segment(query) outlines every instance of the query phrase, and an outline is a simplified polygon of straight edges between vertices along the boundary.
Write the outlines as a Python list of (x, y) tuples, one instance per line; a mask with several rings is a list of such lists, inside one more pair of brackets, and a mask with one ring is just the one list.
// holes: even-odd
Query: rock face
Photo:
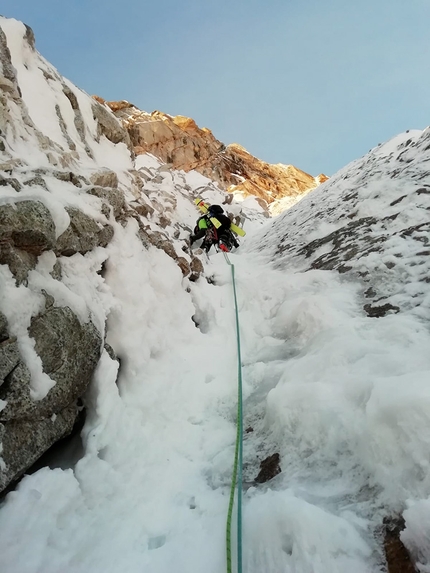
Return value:
[(52, 445), (57, 441), (70, 434), (73, 428), (78, 412), (76, 406), (70, 406), (50, 418), (13, 420), (7, 424), (0, 424), (0, 438), (2, 442), (2, 458), (5, 465), (0, 474), (0, 491), (4, 490), (9, 484), (19, 477)]
[(31, 375), (20, 354), (17, 338), (9, 336), (6, 317), (0, 312), (0, 398), (2, 406), (0, 413), (0, 437), (2, 445), (2, 463), (0, 469), (0, 491), (19, 476), (55, 442), (71, 432), (78, 414), (78, 398), (88, 386), (100, 355), (101, 337), (91, 322), (82, 326), (69, 308), (52, 308), (32, 320), (30, 335), (34, 339), (36, 349), (42, 360), (44, 371), (57, 382), (53, 388), (43, 400), (34, 400), (31, 396), (30, 387)]
[(39, 201), (22, 201), (15, 204), (0, 205), (0, 264), (8, 264), (18, 283), (25, 282), (29, 270), (35, 267), (38, 257), (43, 251), (52, 249), (55, 243), (55, 226), (49, 210)]
[(113, 143), (124, 143), (128, 146), (130, 146), (130, 139), (127, 132), (115, 119), (106, 109), (107, 108), (98, 102), (94, 102), (92, 107), (94, 119), (97, 121), (97, 130), (98, 136), (105, 135), (107, 139)]
[(0, 421), (5, 422), (18, 419), (22, 419), (50, 417), (76, 401), (87, 388), (100, 356), (102, 340), (100, 335), (92, 323), (82, 324), (70, 308), (51, 307), (42, 314), (33, 318), (29, 331), (30, 336), (34, 339), (36, 352), (41, 359), (44, 372), (57, 383), (42, 400), (32, 400), (30, 392), (30, 373), (24, 365), (16, 368), (5, 378), (0, 390), (0, 398), (8, 403), (0, 413)]
[(99, 246), (105, 247), (109, 243), (113, 236), (113, 228), (107, 224), (105, 225), (99, 224), (92, 218), (75, 208), (66, 208), (70, 218), (70, 224), (64, 232), (58, 239), (56, 246), (56, 252), (62, 255), (70, 256), (76, 253), (84, 254)]
[(0, 312), (0, 398), (2, 406), (0, 410), (0, 437), (2, 444), (0, 474), (0, 491), (19, 476), (54, 443), (71, 432), (78, 415), (78, 399), (85, 391), (91, 380), (101, 353), (102, 338), (92, 323), (82, 324), (69, 307), (60, 308), (52, 307), (32, 319), (29, 334), (34, 341), (36, 352), (41, 359), (44, 372), (56, 383), (42, 400), (35, 400), (31, 394), (31, 375), (21, 355), (16, 337), (9, 336), (6, 317)]
[[(104, 102), (123, 123), (128, 132), (136, 154), (151, 153), (176, 169), (189, 171), (193, 169), (216, 181), (226, 190), (246, 196), (254, 195), (268, 204), (276, 202), (276, 207), (279, 212), (279, 201), (287, 196), (291, 200), (297, 200), (326, 180), (326, 176), (320, 175), (316, 178), (293, 166), (280, 164), (274, 165), (262, 161), (253, 156), (237, 143), (226, 146), (216, 139), (208, 128), (199, 128), (193, 119), (182, 116), (172, 116), (156, 111), (150, 114), (142, 111), (126, 101), (120, 102)], [(105, 101), (100, 98), (95, 98), (100, 102)]]
[[(80, 399), (91, 381), (103, 347), (103, 337), (89, 317), (83, 319), (63, 300), (59, 303), (54, 296), (60, 287), (64, 293), (69, 289), (62, 281), (62, 257), (82, 256), (108, 244), (113, 236), (112, 217), (121, 217), (124, 207), (124, 192), (118, 188), (118, 174), (97, 165), (91, 166), (89, 178), (79, 173), (81, 159), (91, 160), (95, 143), (104, 137), (109, 141), (129, 145), (129, 136), (110, 111), (85, 95), (87, 106), (93, 110), (94, 123), (90, 128), (84, 124), (80, 106), (86, 103), (51, 66), (40, 58), (34, 48), (34, 37), (30, 29), (19, 22), (0, 18), (0, 293), (0, 492), (17, 478), (54, 443), (71, 432), (78, 414)], [(44, 78), (46, 84), (43, 113), (51, 117), (51, 127), (57, 119), (58, 128), (47, 132), (38, 109), (32, 107), (31, 94), (21, 87), (22, 74), (36, 74)], [(40, 360), (41, 373), (52, 381), (52, 387), (42, 399), (33, 392), (35, 360)], [(34, 284), (30, 277), (42, 259), (49, 262), (47, 270), (37, 270)], [(53, 81), (64, 99), (51, 98)], [(51, 283), (52, 295), (36, 284), (42, 279), (47, 288)], [(33, 348), (31, 357), (23, 348)], [(71, 107), (73, 112), (72, 116), (65, 111)], [(69, 301), (73, 304), (73, 295), (70, 291)], [(75, 307), (82, 312), (82, 302)], [(23, 322), (28, 322), (28, 328), (21, 327)], [(17, 55), (10, 46), (21, 51)], [(15, 150), (19, 140), (20, 153)], [(39, 164), (34, 167), (34, 156)]]

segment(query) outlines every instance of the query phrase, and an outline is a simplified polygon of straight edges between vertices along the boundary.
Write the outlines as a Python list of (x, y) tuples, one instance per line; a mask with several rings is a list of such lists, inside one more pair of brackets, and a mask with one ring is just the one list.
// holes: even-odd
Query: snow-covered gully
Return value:
[[(175, 171), (152, 156), (132, 153), (128, 133), (111, 112), (58, 74), (35, 50), (33, 33), (19, 22), (0, 18), (1, 95), (0, 280), (0, 477), (3, 488), (22, 475), (49, 446), (71, 430), (81, 398), (86, 410), (81, 452), (66, 450), (30, 475), (25, 475), (0, 504), (0, 572), (7, 573), (224, 573), (226, 569), (225, 532), (236, 437), (237, 395), (237, 348), (231, 272), (221, 253), (212, 253), (208, 261), (196, 258), (187, 241), (198, 215), (193, 199), (220, 204), (227, 198), (220, 186), (196, 172)], [(243, 388), (243, 571), (247, 573), (385, 573), (383, 520), (404, 518), (402, 540), (421, 573), (430, 573), (430, 129), (404, 133), (353, 162), (281, 215), (271, 219), (254, 198), (235, 197), (228, 210), (245, 218), (246, 240), (229, 257), (234, 262), (241, 333)], [(269, 480), (258, 478), (261, 462), (271, 456), (275, 466)], [(66, 428), (60, 426), (65, 411), (72, 415)]]
[[(0, 513), (2, 536), (2, 567), (4, 571), (37, 572), (165, 571), (187, 572), (205, 570), (217, 573), (225, 570), (224, 531), (235, 436), (236, 394), (236, 355), (233, 306), (229, 270), (221, 255), (212, 257), (208, 271), (214, 282), (199, 281), (184, 292), (179, 271), (170, 259), (155, 249), (145, 251), (132, 229), (119, 229), (110, 247), (106, 281), (111, 309), (108, 340), (121, 358), (121, 372), (116, 385), (117, 363), (104, 353), (88, 398), (90, 415), (84, 430), (85, 455), (73, 469), (43, 469), (22, 481), (17, 492), (10, 494)], [(418, 446), (410, 452), (412, 436), (419, 446), (425, 433), (429, 333), (416, 319), (395, 315), (372, 321), (358, 311), (357, 286), (330, 272), (289, 273), (275, 270), (250, 254), (232, 255), (236, 266), (244, 355), (245, 426), (254, 428), (245, 437), (245, 481), (251, 482), (258, 473), (258, 461), (275, 451), (280, 452), (282, 472), (266, 485), (248, 487), (244, 495), (244, 571), (358, 572), (380, 570), (383, 559), (375, 532), (388, 512), (401, 507), (407, 497), (425, 492), (427, 476), (417, 474)], [(417, 504), (407, 511), (413, 526), (424, 506)], [(393, 388), (393, 376), (405, 383)]]

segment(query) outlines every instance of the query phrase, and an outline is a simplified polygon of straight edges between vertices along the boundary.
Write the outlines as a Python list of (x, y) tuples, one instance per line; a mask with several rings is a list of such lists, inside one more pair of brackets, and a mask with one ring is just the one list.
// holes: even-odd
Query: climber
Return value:
[[(219, 205), (205, 205), (206, 213), (197, 220), (194, 232), (190, 237), (190, 245), (192, 245), (195, 241), (204, 237), (201, 248), (209, 252), (212, 245), (217, 244), (223, 250), (229, 251), (233, 246), (237, 248), (239, 244), (233, 235), (230, 230), (231, 221), (224, 213), (223, 208)], [(216, 228), (211, 219), (214, 219), (220, 223)]]

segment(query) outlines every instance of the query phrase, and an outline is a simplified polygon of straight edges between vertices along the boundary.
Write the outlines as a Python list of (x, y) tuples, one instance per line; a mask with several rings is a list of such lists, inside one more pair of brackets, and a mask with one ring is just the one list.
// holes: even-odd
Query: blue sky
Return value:
[(90, 94), (97, 94), (108, 100), (126, 99), (146, 111), (160, 110), (173, 115), (179, 114), (193, 117), (201, 127), (207, 127), (225, 144), (238, 142), (254, 155), (268, 162), (292, 164), (314, 175), (323, 172), (330, 175), (374, 146), (407, 129), (424, 129), (430, 122), (430, 36), (430, 0), (364, 0), (354, 3), (348, 0), (142, 0), (115, 1), (81, 0), (1, 0), (0, 13), (23, 21), (32, 27), (36, 36), (36, 47), (61, 73)]

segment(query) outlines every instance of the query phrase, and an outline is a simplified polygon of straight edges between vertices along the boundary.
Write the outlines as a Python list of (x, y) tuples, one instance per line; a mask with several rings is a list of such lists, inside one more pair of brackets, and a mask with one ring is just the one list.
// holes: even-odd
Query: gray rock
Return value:
[(48, 82), (48, 80), (52, 80), (54, 81), (59, 78), (54, 76), (51, 72), (45, 69), (41, 69), (43, 75)]
[(108, 205), (112, 206), (113, 210), (114, 217), (117, 218), (121, 215), (125, 205), (125, 199), (124, 194), (121, 190), (116, 188), (98, 187), (93, 187), (87, 191), (90, 194), (98, 197), (105, 201)]
[(118, 177), (116, 173), (110, 170), (106, 169), (105, 170), (99, 171), (95, 173), (90, 176), (90, 180), (93, 185), (100, 187), (104, 187), (117, 188), (118, 186)]
[(37, 261), (37, 256), (31, 252), (16, 248), (9, 243), (5, 242), (4, 243), (0, 242), (0, 264), (6, 264), (14, 276), (16, 280), (17, 285), (26, 284), (28, 276), (28, 272), (36, 267)]
[(31, 170), (23, 169), (21, 171), (22, 175), (37, 176), (44, 176), (51, 172), (50, 171), (50, 170), (46, 168), (38, 167), (40, 168), (30, 169)]
[(18, 192), (21, 191), (22, 186), (21, 185), (19, 181), (15, 178), (11, 177), (7, 178), (0, 175), (0, 186), (11, 186), (14, 190)]
[(62, 277), (62, 269), (60, 261), (59, 262), (58, 258), (54, 265), (53, 269), (50, 274), (55, 280), (61, 281)]
[(82, 187), (82, 184), (88, 185), (88, 182), (84, 176), (76, 174), (71, 171), (53, 171), (52, 174), (55, 178), (61, 181), (65, 181), (68, 183), (72, 183), (76, 187)]
[(104, 347), (110, 358), (114, 361), (119, 361), (117, 356), (116, 356), (115, 352), (111, 346), (106, 342), (105, 341)]
[(88, 181), (82, 175), (76, 174), (70, 171), (53, 171), (53, 176), (57, 179), (66, 182), (70, 182), (77, 187), (81, 188), (83, 184), (88, 184)]
[(98, 246), (104, 247), (109, 243), (112, 238), (114, 233), (113, 228), (109, 225), (102, 225), (81, 211), (75, 208), (66, 208), (70, 218), (70, 223), (68, 227), (64, 232), (57, 240), (56, 253), (66, 256), (70, 256), (78, 252), (84, 254)]
[[(69, 101), (74, 112), (74, 124), (78, 134), (81, 140), (85, 147), (86, 154), (90, 157), (92, 157), (92, 153), (90, 148), (86, 140), (85, 122), (82, 115), (79, 105), (78, 100), (76, 95), (70, 87), (63, 83), (62, 86), (64, 95), (66, 96)], [(66, 139), (70, 138), (67, 133)], [(69, 148), (74, 149), (69, 144)], [(65, 127), (66, 131), (67, 129), (66, 125)]]
[(18, 284), (25, 283), (29, 271), (36, 266), (37, 258), (43, 251), (52, 249), (55, 244), (55, 224), (49, 211), (42, 202), (29, 200), (0, 206), (0, 264), (7, 264)]
[(99, 236), (99, 241), (98, 246), (104, 247), (108, 245), (112, 239), (114, 235), (114, 230), (112, 226), (107, 224), (103, 226), (102, 230)]
[(41, 293), (42, 293), (45, 299), (45, 309), (51, 308), (54, 304), (55, 302), (55, 298), (51, 295), (44, 289), (41, 289)]
[(146, 249), (150, 248), (152, 243), (150, 241), (148, 232), (145, 229), (139, 219), (137, 220), (139, 227), (138, 234), (138, 238), (139, 238), (142, 244)]
[(32, 28), (25, 24), (24, 25), (26, 29), (26, 32), (24, 37), (28, 44), (29, 44), (30, 48), (34, 50), (35, 48), (35, 37)]
[(23, 163), (21, 159), (16, 158), (12, 159), (8, 159), (6, 160), (2, 158), (0, 158), (0, 171), (4, 171), (6, 173), (11, 174), (15, 168), (19, 168), (23, 166)]
[(138, 171), (138, 175), (141, 180), (143, 180), (142, 183), (142, 185), (139, 184), (137, 185), (143, 187), (145, 182), (151, 181), (153, 176), (149, 173), (141, 169), (141, 170)]
[(39, 186), (46, 190), (47, 191), (49, 191), (47, 185), (45, 181), (42, 176), (36, 175), (35, 176), (25, 181), (24, 180), (24, 185), (27, 186)]
[(18, 90), (18, 86), (16, 78), (16, 71), (12, 63), (11, 56), (9, 48), (7, 44), (7, 39), (4, 32), (0, 27), (0, 60), (2, 63), (2, 69), (4, 78), (8, 79)]
[(41, 359), (44, 372), (56, 383), (43, 400), (33, 400), (30, 395), (30, 386), (31, 376), (29, 370), (22, 362), (5, 378), (5, 382), (0, 388), (0, 399), (7, 401), (7, 405), (0, 413), (0, 422), (21, 419), (30, 419), (48, 417), (76, 401), (85, 391), (91, 380), (101, 353), (102, 341), (100, 334), (92, 323), (81, 324), (69, 307), (51, 307), (44, 313), (34, 318), (29, 329), (30, 336), (35, 339), (35, 350)]
[(8, 328), (8, 324), (6, 316), (2, 313), (0, 311), (0, 342), (4, 342), (3, 341), (8, 339), (9, 337)]
[(86, 139), (86, 125), (83, 117), (79, 109), (75, 110), (75, 114), (74, 123), (78, 134), (85, 147), (85, 151), (90, 158), (94, 159), (93, 153)]
[(98, 331), (92, 322), (82, 324), (69, 307), (52, 307), (43, 314), (33, 318), (29, 330), (30, 336), (35, 339), (35, 349), (42, 361), (43, 369), (56, 383), (42, 402), (45, 416), (57, 412), (81, 396), (88, 387), (100, 357), (102, 349), (102, 340)]
[(13, 205), (7, 204), (0, 206), (0, 242), (4, 243), (8, 243), (13, 246), (36, 255), (40, 255), (43, 251), (52, 249), (55, 244), (55, 224), (49, 211), (42, 202), (29, 200), (27, 201), (20, 201)]
[(68, 133), (67, 129), (67, 125), (62, 115), (60, 106), (56, 103), (55, 109), (58, 120), (59, 125), (63, 135), (67, 143), (70, 150), (75, 151), (76, 149), (76, 145)]
[(372, 318), (378, 318), (386, 316), (388, 314), (397, 314), (400, 310), (399, 306), (395, 306), (390, 303), (386, 303), (381, 305), (375, 304), (374, 305), (370, 304), (366, 304), (363, 308), (367, 315)]
[(0, 470), (0, 491), (4, 490), (9, 484), (18, 478), (46, 451), (57, 441), (71, 433), (79, 411), (74, 403), (52, 417), (35, 420), (16, 420), (0, 425), (0, 437), (2, 444), (2, 455), (6, 468)]
[(8, 93), (13, 99), (18, 100), (21, 96), (21, 94), (14, 83), (10, 80), (0, 75), (0, 88), (4, 93)]
[(30, 395), (30, 388), (31, 374), (28, 368), (23, 362), (19, 362), (17, 366), (6, 376), (0, 390), (0, 399), (7, 401), (7, 405), (0, 413), (0, 422), (4, 422), (12, 420), (16, 418), (20, 419), (36, 417), (37, 406), (38, 402), (34, 401)]
[(16, 339), (12, 338), (0, 343), (0, 385), (2, 385), (6, 376), (10, 374), (17, 365), (20, 359), (20, 354), (18, 346)]
[(96, 101), (94, 101), (92, 105), (94, 119), (97, 121), (99, 137), (104, 134), (107, 139), (114, 143), (125, 143), (130, 148), (131, 144), (129, 134), (111, 112), (104, 106)]
[(64, 94), (70, 102), (71, 105), (73, 110), (78, 110), (79, 108), (77, 98), (73, 91), (65, 84), (63, 84), (63, 92)]
[(132, 205), (136, 211), (140, 216), (146, 217), (150, 216), (154, 213), (154, 209), (149, 205), (145, 203), (139, 203), (141, 204)]

